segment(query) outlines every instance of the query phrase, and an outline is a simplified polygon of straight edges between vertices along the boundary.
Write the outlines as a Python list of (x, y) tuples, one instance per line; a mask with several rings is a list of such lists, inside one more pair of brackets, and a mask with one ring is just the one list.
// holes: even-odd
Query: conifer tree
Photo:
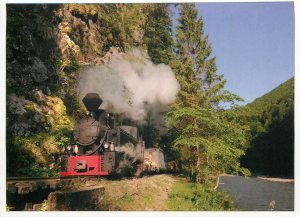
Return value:
[(158, 64), (160, 63), (169, 64), (174, 57), (174, 52), (173, 54), (174, 46), (174, 41), (172, 35), (172, 21), (168, 10), (169, 4), (155, 3), (157, 4), (147, 4), (145, 8), (145, 12), (147, 15), (146, 23), (145, 24), (145, 28), (144, 43), (146, 44), (148, 53), (153, 63)]
[(172, 110), (169, 114), (169, 120), (177, 129), (180, 132), (174, 142), (174, 147), (180, 151), (187, 168), (190, 170), (197, 183), (202, 183), (207, 181), (210, 177), (215, 176), (223, 172), (242, 172), (246, 174), (248, 172), (240, 167), (238, 159), (244, 152), (246, 145), (245, 134), (246, 128), (240, 126), (236, 117), (231, 110), (224, 110), (221, 103), (230, 103), (233, 105), (236, 100), (241, 100), (238, 96), (224, 90), (225, 81), (222, 75), (217, 74), (216, 60), (215, 57), (211, 57), (212, 50), (211, 45), (208, 41), (208, 36), (204, 36), (204, 23), (202, 18), (198, 18), (198, 12), (194, 4), (181, 4), (180, 11), (179, 23), (176, 29), (176, 40), (177, 38), (176, 50), (177, 60), (173, 66), (176, 72), (176, 76), (180, 83), (181, 89)]
[[(173, 61), (174, 57), (174, 40), (172, 36), (172, 20), (169, 13), (169, 4), (161, 3), (156, 3), (154, 4), (145, 4), (144, 11), (147, 17), (146, 19), (144, 31), (145, 31), (143, 42), (144, 46), (147, 51), (149, 56), (154, 64), (161, 64), (161, 63), (169, 65)], [(159, 144), (160, 135), (158, 128), (158, 123), (152, 118), (150, 112), (147, 116), (146, 123), (143, 127), (143, 138), (145, 142), (146, 147), (152, 147)]]

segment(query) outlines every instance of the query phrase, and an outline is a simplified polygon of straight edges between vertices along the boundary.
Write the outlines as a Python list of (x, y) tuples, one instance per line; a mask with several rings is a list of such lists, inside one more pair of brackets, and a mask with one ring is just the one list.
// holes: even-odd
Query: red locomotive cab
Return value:
[(90, 156), (65, 156), (67, 157), (64, 161), (64, 166), (60, 174), (62, 177), (69, 176), (79, 176), (84, 175), (97, 176), (108, 175), (108, 171), (102, 171), (102, 166), (101, 155), (94, 155)]

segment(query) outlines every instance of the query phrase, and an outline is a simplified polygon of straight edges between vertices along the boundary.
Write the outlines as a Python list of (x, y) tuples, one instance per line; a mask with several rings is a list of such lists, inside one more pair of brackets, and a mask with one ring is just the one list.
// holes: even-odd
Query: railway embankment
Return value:
[[(209, 210), (235, 210), (234, 205), (229, 196), (222, 192), (213, 191), (213, 187), (204, 186), (189, 182), (187, 179), (179, 175), (161, 174), (159, 175), (145, 176), (141, 178), (128, 178), (119, 180), (99, 179), (94, 178), (90, 179), (74, 178), (65, 183), (65, 185), (61, 185), (60, 188), (50, 192), (38, 201), (36, 197), (42, 194), (38, 191), (20, 196), (24, 197), (28, 197), (25, 207), (33, 210), (54, 211), (72, 210), (107, 211), (186, 211)], [(18, 204), (18, 210), (24, 209), (24, 200), (22, 205)], [(15, 207), (11, 204), (8, 204), (9, 207)]]
[(101, 186), (91, 186), (89, 187), (83, 187), (79, 189), (67, 190), (63, 190), (52, 192), (49, 194), (47, 204), (48, 202), (48, 206), (47, 210), (50, 211), (69, 211), (73, 210), (78, 211), (84, 211), (93, 210), (100, 204), (101, 204), (105, 188)]

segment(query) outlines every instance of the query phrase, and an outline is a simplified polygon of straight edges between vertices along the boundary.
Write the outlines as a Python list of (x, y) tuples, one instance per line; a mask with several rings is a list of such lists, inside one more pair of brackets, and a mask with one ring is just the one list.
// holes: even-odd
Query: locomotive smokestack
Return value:
[(91, 112), (96, 111), (102, 103), (103, 101), (99, 96), (97, 93), (87, 93), (85, 97), (82, 100), (82, 101), (84, 104), (87, 110)]

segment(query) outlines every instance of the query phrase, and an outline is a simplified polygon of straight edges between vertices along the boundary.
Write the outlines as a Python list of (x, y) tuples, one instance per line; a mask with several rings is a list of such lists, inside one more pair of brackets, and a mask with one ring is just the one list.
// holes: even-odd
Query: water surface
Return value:
[(239, 176), (222, 176), (220, 179), (220, 184), (218, 188), (219, 191), (226, 191), (234, 198), (239, 209), (247, 211), (268, 211), (269, 207), (271, 201), (275, 201), (275, 206), (274, 211), (294, 211), (294, 183), (288, 182), (279, 182), (271, 181), (253, 177), (246, 178)]

